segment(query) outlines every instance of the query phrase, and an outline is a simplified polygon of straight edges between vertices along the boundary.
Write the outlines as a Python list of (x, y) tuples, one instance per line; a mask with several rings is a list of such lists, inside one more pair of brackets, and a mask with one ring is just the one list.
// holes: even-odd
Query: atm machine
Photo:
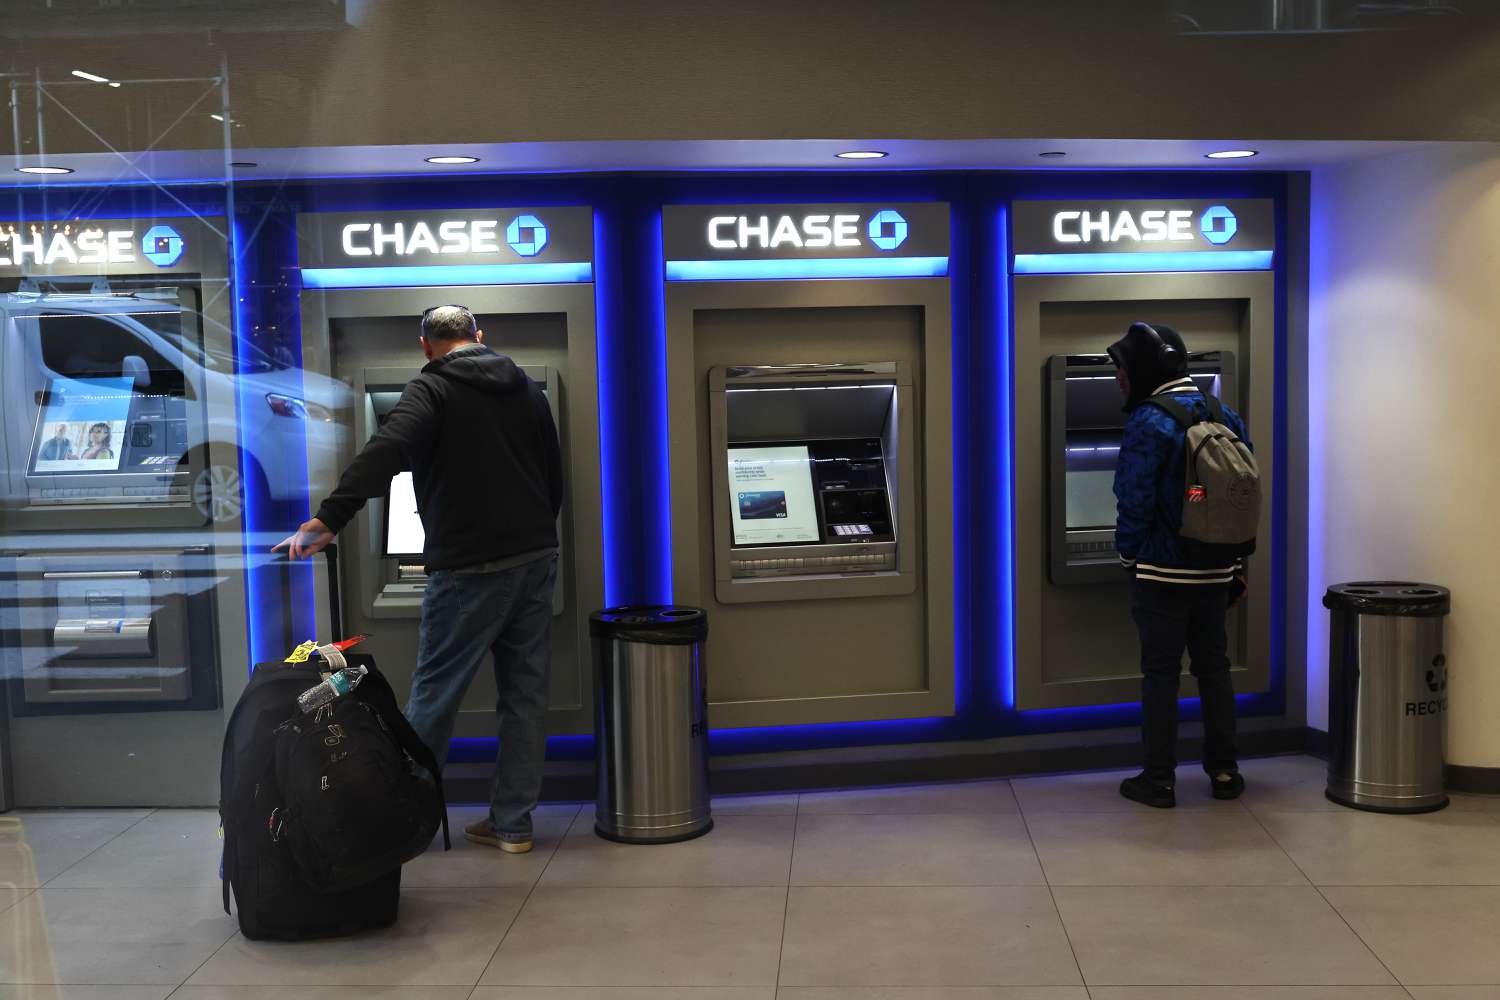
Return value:
[[(1116, 505), (1113, 482), (1125, 420), (1113, 363), (1106, 353), (1083, 355), (1054, 355), (1047, 364), (1048, 564), (1050, 580), (1056, 585), (1119, 581), (1120, 566), (1114, 540)], [(1232, 351), (1190, 353), (1188, 371), (1196, 387), (1232, 408), (1237, 407), (1234, 359)]]
[[(1023, 711), (1125, 703), (1139, 700), (1138, 638), (1130, 616), (1129, 581), (1115, 553), (1113, 479), (1126, 414), (1106, 349), (1136, 321), (1168, 324), (1182, 334), (1189, 348), (1189, 374), (1199, 387), (1216, 395), (1245, 418), (1268, 496), (1274, 472), (1273, 397), (1275, 338), (1274, 213), (1268, 201), (1016, 202), (1012, 214), (1014, 346), (1014, 398), (1015, 706)], [(1230, 615), (1230, 651), (1238, 693), (1270, 690), (1272, 504), (1265, 505), (1245, 601)]]
[[(379, 571), (359, 573), (354, 581), (360, 588), (360, 605), (382, 613), (389, 612), (398, 617), (409, 616), (414, 609), (419, 611), (428, 580), (422, 563), (425, 533), (418, 511), (412, 474), (408, 468), (394, 477), (386, 495), (373, 501), (365, 524), (378, 532), (377, 552), (380, 558), (367, 564)], [(354, 398), (364, 403), (355, 409), (355, 441), (364, 442), (380, 428), (399, 400), (404, 386), (420, 369), (406, 368), (378, 368), (362, 370), (356, 380)], [(565, 436), (564, 422), (558, 407), (558, 375), (549, 365), (522, 365), (522, 370), (541, 387), (561, 436)], [(561, 618), (568, 606), (567, 588), (560, 585), (553, 590), (554, 617)], [(559, 515), (559, 566), (570, 564), (566, 541), (568, 534)], [(556, 627), (568, 627), (568, 622), (558, 622)]]
[(713, 368), (708, 375), (713, 449), (714, 556), (716, 597), (723, 603), (802, 600), (842, 595), (910, 594), (916, 589), (912, 540), (916, 537), (912, 448), (900, 448), (914, 436), (911, 373), (903, 363), (886, 363)]
[(276, 366), (231, 338), (223, 219), (191, 217), (0, 225), (0, 436), (0, 602), (12, 771), (7, 806), (208, 805), (217, 799), (217, 756), (227, 704), (232, 704), (247, 674), (241, 558), (242, 471), (256, 460), (238, 448), (235, 397), (241, 378), (279, 386)]
[(948, 206), (939, 203), (836, 205), (669, 206), (664, 212), (666, 336), (674, 600), (708, 607), (713, 624), (708, 689), (712, 725), (719, 729), (943, 716), (954, 711), (951, 342)]
[[(418, 341), (420, 314), (432, 304), (459, 303), (474, 311), (488, 346), (511, 357), (544, 388), (562, 443), (566, 490), (560, 521), (559, 575), (554, 600), (552, 693), (548, 729), (554, 735), (591, 731), (592, 683), (586, 616), (603, 605), (602, 534), (592, 251), (592, 211), (583, 207), (556, 207), (347, 213), (309, 213), (297, 216), (304, 366), (349, 386), (352, 405), (329, 418), (345, 432), (337, 448), (319, 453), (308, 446), (308, 469), (313, 507), (333, 487), (341, 470), (393, 409), (405, 385), (426, 364)], [(342, 631), (370, 635), (366, 643), (404, 702), (416, 660), (418, 619), (427, 581), (421, 562), (423, 536), (409, 470), (395, 476), (386, 495), (371, 500), (338, 539)], [(462, 707), (455, 738), (494, 738), (494, 672), (482, 668)], [(332, 626), (319, 618), (320, 637)]]

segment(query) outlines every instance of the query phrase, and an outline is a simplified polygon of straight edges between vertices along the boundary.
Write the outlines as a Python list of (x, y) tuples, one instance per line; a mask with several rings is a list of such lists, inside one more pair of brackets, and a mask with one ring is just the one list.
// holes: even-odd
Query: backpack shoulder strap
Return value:
[(1225, 421), (1225, 413), (1221, 402), (1214, 396), (1206, 392), (1202, 394), (1211, 421), (1223, 425), (1228, 426)]
[(1144, 403), (1158, 407), (1174, 418), (1183, 428), (1188, 429), (1198, 422), (1196, 415), (1188, 408), (1174, 400), (1168, 399), (1162, 396), (1153, 396), (1147, 398)]
[(437, 807), (443, 833), (445, 850), (452, 849), (441, 769), (432, 752), (420, 738), (397, 704), (395, 695), (388, 682), (375, 666), (373, 659), (365, 657), (361, 660), (368, 669), (368, 673), (356, 690), (356, 694), (377, 711), (400, 747), (433, 777), (437, 795)]

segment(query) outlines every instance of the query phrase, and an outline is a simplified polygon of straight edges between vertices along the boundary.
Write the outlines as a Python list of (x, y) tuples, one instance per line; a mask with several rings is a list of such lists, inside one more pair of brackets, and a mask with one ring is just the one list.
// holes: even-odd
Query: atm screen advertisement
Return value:
[(728, 465), (734, 545), (744, 546), (819, 542), (821, 538), (813, 487), (811, 463), (807, 446), (777, 446), (773, 447), (736, 447), (728, 449)]
[(392, 480), (386, 506), (385, 536), (383, 550), (386, 557), (421, 557), (425, 542), (425, 532), (418, 513), (414, 489), (413, 475), (409, 470), (397, 474)]
[(40, 475), (92, 473), (108, 474), (121, 471), (121, 459), (127, 445), (126, 432), (134, 396), (132, 378), (97, 378), (81, 379), (57, 378), (52, 381), (39, 417), (32, 453), (31, 473)]

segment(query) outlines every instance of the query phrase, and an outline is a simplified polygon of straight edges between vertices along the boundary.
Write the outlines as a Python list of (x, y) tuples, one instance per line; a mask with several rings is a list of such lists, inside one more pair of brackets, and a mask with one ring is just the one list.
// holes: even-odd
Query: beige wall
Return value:
[[(373, 0), (363, 27), (331, 31), (154, 38), (136, 45), (116, 39), (23, 40), (12, 56), (22, 70), (41, 62), (47, 79), (63, 79), (77, 65), (117, 78), (160, 75), (165, 51), (174, 76), (217, 72), (221, 53), (228, 54), (239, 147), (622, 139), (820, 138), (1103, 138), (1500, 140), (1500, 91), (1493, 82), (1500, 51), (1500, 4), (1474, 2), (1468, 15), (1426, 31), (1279, 37), (1183, 37), (1171, 16), (1172, 0), (703, 0)], [(175, 121), (197, 92), (184, 85), (178, 101), (123, 111), (134, 93), (74, 87), (61, 94), (70, 111), (51, 114), (47, 142), (53, 152), (88, 150), (132, 124), (172, 128), (161, 148), (214, 145), (219, 138), (201, 106)]]
[(1411, 578), (1450, 586), (1454, 596), (1446, 641), (1450, 667), (1449, 763), (1500, 767), (1500, 506), (1500, 176), (1500, 146), (1399, 154), (1313, 174), (1312, 191), (1309, 419), (1310, 424), (1308, 694), (1310, 725), (1327, 727), (1327, 613), (1319, 604), (1327, 583), (1359, 578)]

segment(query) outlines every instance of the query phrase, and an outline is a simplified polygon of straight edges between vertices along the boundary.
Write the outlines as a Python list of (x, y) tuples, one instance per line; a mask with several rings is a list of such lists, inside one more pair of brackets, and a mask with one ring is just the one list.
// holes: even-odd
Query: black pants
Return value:
[(1175, 773), (1181, 663), (1184, 650), (1190, 655), (1190, 670), (1198, 682), (1204, 730), (1203, 767), (1210, 774), (1237, 769), (1234, 704), (1227, 635), (1228, 585), (1166, 585), (1137, 579), (1132, 586), (1132, 614), (1138, 628), (1141, 645), (1143, 731), (1146, 774), (1169, 781)]

